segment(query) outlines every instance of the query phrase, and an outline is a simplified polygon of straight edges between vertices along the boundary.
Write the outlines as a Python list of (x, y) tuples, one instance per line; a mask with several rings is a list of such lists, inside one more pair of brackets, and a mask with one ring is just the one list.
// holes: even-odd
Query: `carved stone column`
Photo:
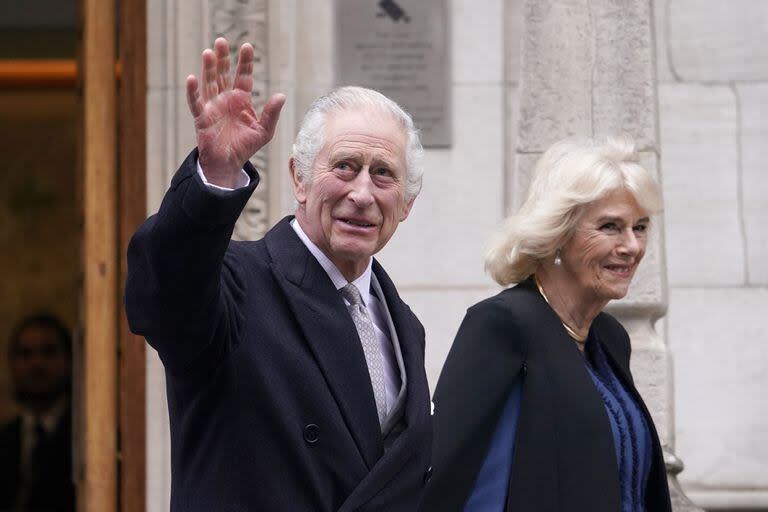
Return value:
[[(147, 201), (149, 214), (155, 212), (175, 170), (195, 144), (193, 124), (185, 101), (185, 78), (189, 73), (200, 74), (200, 56), (203, 49), (212, 46), (215, 37), (224, 36), (231, 42), (234, 53), (244, 41), (253, 44), (255, 51), (253, 105), (259, 112), (270, 91), (268, 52), (269, 32), (269, 2), (265, 0), (147, 0), (147, 49), (148, 71), (147, 110)], [(170, 439), (163, 367), (155, 351), (147, 350), (147, 512), (168, 511), (170, 491)], [(274, 218), (269, 212), (270, 195), (277, 195), (270, 171), (266, 152), (260, 152), (251, 160), (260, 172), (261, 182), (236, 224), (233, 237), (240, 240), (261, 238)], [(285, 2), (272, 2), (283, 10)]]
[[(254, 85), (252, 100), (255, 111), (260, 112), (270, 93), (268, 89), (268, 0), (207, 0), (204, 5), (205, 27), (211, 32), (207, 40), (212, 42), (218, 37), (225, 37), (229, 42), (234, 64), (238, 48), (247, 41), (254, 46)], [(270, 175), (267, 163), (267, 150), (263, 149), (251, 158), (251, 163), (258, 169), (261, 180), (236, 223), (232, 238), (236, 240), (256, 240), (262, 238), (270, 226), (268, 205), (270, 188)]]
[[(651, 0), (527, 0), (524, 7), (517, 122), (508, 132), (517, 134), (516, 150), (512, 159), (509, 180), (511, 209), (517, 209), (525, 196), (535, 162), (552, 143), (569, 136), (593, 136), (625, 131), (636, 139), (644, 166), (660, 174), (657, 99)], [(630, 334), (633, 348), (633, 373), (639, 389), (646, 401), (658, 430), (665, 454), (674, 508), (681, 511), (699, 510), (685, 497), (675, 479), (683, 465), (674, 455), (674, 418), (672, 362), (663, 332), (656, 330), (657, 321), (665, 315), (667, 307), (667, 290), (662, 217), (655, 222), (646, 257), (626, 298), (610, 305), (609, 310), (619, 318)]]

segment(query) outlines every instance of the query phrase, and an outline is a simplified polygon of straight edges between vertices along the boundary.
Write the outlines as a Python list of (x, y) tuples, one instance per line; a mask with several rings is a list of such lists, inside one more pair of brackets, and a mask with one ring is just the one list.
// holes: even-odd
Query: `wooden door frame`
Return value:
[[(120, 1), (119, 24), (120, 29), (119, 56), (121, 75), (119, 91), (119, 215), (120, 297), (122, 297), (127, 270), (126, 253), (130, 237), (147, 216), (146, 152), (147, 38), (146, 0)], [(119, 487), (120, 491), (119, 502), (121, 512), (144, 512), (146, 504), (146, 353), (144, 339), (129, 332), (124, 308), (120, 299), (119, 353), (120, 357), (119, 416), (120, 464)]]
[[(146, 507), (146, 449), (145, 342), (129, 331), (122, 302), (127, 267), (126, 253), (129, 238), (146, 216), (146, 63), (146, 0), (123, 0), (118, 14), (112, 1), (80, 0), (82, 38), (78, 60), (0, 60), (0, 87), (77, 88), (81, 98), (78, 197), (82, 198), (83, 240), (82, 244), (81, 337), (75, 347), (75, 374), (74, 461), (73, 476), (77, 490), (77, 510), (83, 512), (143, 512)], [(120, 40), (116, 41), (118, 25)]]
[[(81, 0), (82, 44), (80, 63), (80, 81), (82, 94), (83, 258), (83, 338), (79, 361), (81, 370), (78, 400), (81, 417), (79, 421), (75, 478), (78, 490), (78, 511), (144, 512), (146, 504), (145, 350), (143, 341), (129, 332), (122, 301), (126, 272), (126, 249), (131, 235), (146, 216), (146, 0), (124, 0), (117, 13), (114, 2), (101, 0)], [(116, 41), (118, 25), (120, 40)]]

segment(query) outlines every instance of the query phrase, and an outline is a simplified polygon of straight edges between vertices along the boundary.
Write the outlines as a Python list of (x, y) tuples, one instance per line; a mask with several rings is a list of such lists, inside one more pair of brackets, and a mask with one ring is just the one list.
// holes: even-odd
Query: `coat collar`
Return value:
[[(341, 296), (326, 272), (301, 241), (291, 226), (289, 216), (280, 221), (265, 237), (265, 243), (270, 257), (272, 270), (298, 322), (362, 456), (369, 468), (386, 463), (392, 450), (415, 435), (406, 430), (386, 454), (377, 417), (373, 393), (363, 351), (355, 327)], [(414, 384), (414, 378), (421, 378), (426, 386), (422, 347), (410, 322), (408, 309), (398, 296), (394, 285), (379, 264), (374, 259), (373, 270), (381, 286), (400, 340), (404, 361), (410, 384)], [(426, 414), (427, 406), (421, 407), (414, 398), (421, 396), (410, 387), (405, 408), (406, 421), (410, 426), (419, 414)]]

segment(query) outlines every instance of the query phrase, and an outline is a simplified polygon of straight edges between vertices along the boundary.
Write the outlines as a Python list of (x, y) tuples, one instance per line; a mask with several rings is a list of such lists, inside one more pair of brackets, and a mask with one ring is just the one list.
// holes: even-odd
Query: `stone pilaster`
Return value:
[[(510, 163), (509, 190), (511, 211), (517, 209), (525, 196), (534, 164), (546, 148), (561, 138), (576, 136), (597, 136), (620, 132), (628, 133), (636, 140), (644, 165), (657, 173), (660, 179), (658, 121), (652, 5), (650, 0), (529, 0), (525, 2), (516, 129), (506, 130), (517, 135), (515, 155)], [(646, 401), (658, 430), (667, 458), (667, 465), (675, 510), (697, 510), (679, 488), (675, 476), (682, 468), (682, 464), (674, 455), (674, 415), (672, 365), (669, 349), (663, 332), (656, 329), (657, 322), (667, 313), (667, 294), (663, 215), (656, 220), (646, 257), (627, 298), (609, 305), (609, 310), (619, 318), (631, 336), (633, 348), (633, 372), (639, 389)]]
[[(149, 0), (147, 4), (148, 14), (147, 169), (148, 213), (155, 213), (176, 167), (195, 145), (194, 129), (185, 98), (185, 77), (192, 73), (199, 76), (202, 49), (211, 47), (216, 37), (223, 36), (230, 40), (233, 55), (242, 43), (249, 42), (255, 47), (253, 105), (259, 111), (271, 92), (269, 76), (269, 13), (267, 0)], [(168, 511), (170, 492), (170, 440), (163, 368), (155, 352), (149, 349), (147, 356), (147, 512)], [(267, 151), (261, 151), (251, 161), (259, 170), (262, 181), (238, 220), (232, 237), (241, 240), (259, 239), (266, 231), (273, 217), (270, 207), (271, 197), (277, 193), (272, 182)]]

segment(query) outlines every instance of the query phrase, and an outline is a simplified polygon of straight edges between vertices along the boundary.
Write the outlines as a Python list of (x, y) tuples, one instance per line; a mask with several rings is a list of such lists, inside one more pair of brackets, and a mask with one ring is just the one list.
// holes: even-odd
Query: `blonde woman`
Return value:
[(651, 418), (633, 383), (630, 368), (630, 339), (620, 323), (602, 310), (610, 300), (623, 298), (645, 253), (652, 216), (662, 209), (659, 187), (651, 173), (640, 165), (632, 141), (627, 138), (613, 138), (600, 142), (560, 142), (548, 150), (538, 163), (526, 201), (518, 214), (507, 220), (486, 257), (486, 268), (500, 285), (516, 285), (469, 308), (443, 369), (435, 393), (433, 472), (422, 505), (422, 511), (607, 512), (671, 511), (661, 447)]

